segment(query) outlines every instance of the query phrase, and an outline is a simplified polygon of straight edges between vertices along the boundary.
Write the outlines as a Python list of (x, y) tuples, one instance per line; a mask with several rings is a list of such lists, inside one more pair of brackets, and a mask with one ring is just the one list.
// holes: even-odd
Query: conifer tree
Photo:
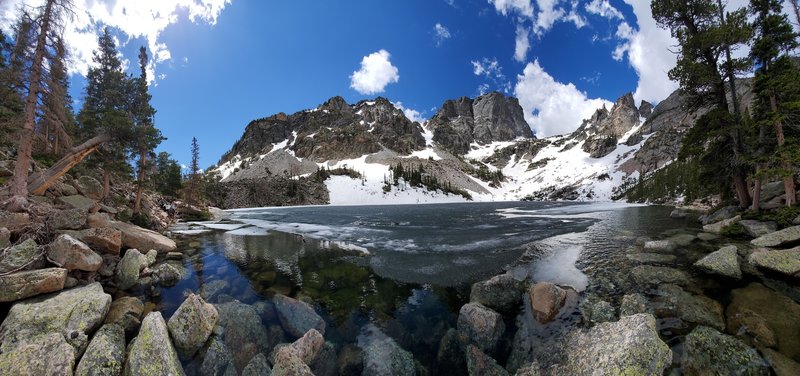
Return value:
[(191, 205), (196, 202), (196, 197), (199, 180), (199, 146), (196, 137), (192, 137), (191, 154), (192, 157), (190, 166), (189, 187), (187, 201)]
[(138, 78), (133, 79), (132, 102), (133, 106), (132, 113), (135, 125), (135, 149), (138, 158), (137, 163), (137, 188), (133, 210), (134, 213), (139, 213), (141, 209), (141, 200), (144, 189), (148, 181), (148, 173), (152, 166), (148, 161), (156, 148), (164, 139), (160, 131), (153, 125), (155, 110), (150, 104), (151, 96), (148, 91), (146, 66), (148, 61), (146, 49), (142, 46), (139, 52), (140, 74)]
[(182, 178), (180, 165), (176, 160), (172, 158), (170, 154), (166, 152), (160, 152), (155, 159), (155, 172), (153, 176), (153, 179), (155, 183), (155, 189), (162, 194), (173, 197), (177, 197), (178, 193), (182, 187)]
[(47, 80), (47, 90), (43, 96), (43, 107), (40, 127), (44, 137), (44, 152), (49, 152), (55, 155), (64, 155), (72, 146), (71, 134), (74, 130), (74, 119), (72, 113), (71, 99), (68, 93), (68, 76), (66, 64), (66, 48), (63, 39), (59, 38), (55, 44), (55, 53), (49, 64), (49, 74)]

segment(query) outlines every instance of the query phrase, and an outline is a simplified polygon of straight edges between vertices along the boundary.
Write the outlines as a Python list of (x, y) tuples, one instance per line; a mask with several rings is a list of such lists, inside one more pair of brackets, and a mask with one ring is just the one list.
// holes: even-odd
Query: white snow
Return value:
[(448, 195), (441, 192), (432, 192), (422, 188), (404, 187), (406, 188), (392, 186), (392, 191), (387, 193), (383, 192), (383, 179), (378, 180), (370, 179), (363, 181), (345, 176), (333, 176), (325, 182), (330, 194), (330, 204), (335, 205), (366, 205), (381, 204), (385, 205), (400, 204), (441, 203), (466, 202), (466, 199), (458, 195)]

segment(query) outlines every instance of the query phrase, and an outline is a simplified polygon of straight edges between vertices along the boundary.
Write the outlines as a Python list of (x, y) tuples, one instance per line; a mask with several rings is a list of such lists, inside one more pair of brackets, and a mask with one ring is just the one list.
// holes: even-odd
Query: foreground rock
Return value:
[(689, 277), (685, 272), (677, 269), (666, 267), (661, 267), (645, 265), (635, 266), (631, 271), (631, 277), (634, 283), (640, 286), (649, 286), (665, 284), (669, 283), (670, 284), (687, 285), (689, 282)]
[(800, 226), (795, 226), (793, 227), (789, 227), (782, 230), (771, 233), (752, 240), (751, 244), (757, 247), (777, 247), (794, 244), (800, 242)]
[(55, 239), (48, 247), (48, 258), (57, 264), (69, 270), (78, 270), (94, 272), (99, 270), (102, 265), (103, 261), (102, 257), (93, 251), (89, 246), (67, 234), (62, 234)]
[(301, 337), (311, 329), (315, 329), (324, 335), (326, 325), (322, 317), (317, 314), (312, 306), (307, 303), (282, 295), (278, 294), (273, 299), (276, 311), (277, 311), (281, 324), (288, 334), (295, 338)]
[[(764, 323), (775, 335), (777, 342), (777, 350), (793, 359), (800, 359), (800, 320), (796, 320), (800, 315), (800, 305), (786, 296), (758, 283), (752, 283), (744, 288), (731, 291), (732, 300), (725, 311), (729, 319), (747, 311), (751, 311), (764, 319)], [(754, 335), (752, 330), (742, 334)], [(740, 328), (736, 328), (738, 332)]]
[(67, 274), (67, 270), (62, 268), (47, 268), (20, 272), (0, 277), (0, 302), (10, 302), (27, 298), (42, 294), (63, 290), (66, 280)]
[(706, 256), (694, 264), (695, 267), (709, 273), (716, 274), (736, 279), (741, 279), (742, 275), (738, 259), (737, 246), (726, 246)]
[(381, 376), (385, 375), (402, 376), (412, 376), (416, 374), (414, 360), (411, 354), (403, 349), (391, 338), (382, 333), (378, 328), (371, 324), (369, 324), (358, 338), (358, 344), (363, 350), (363, 376)]
[(88, 213), (86, 209), (69, 209), (65, 210), (60, 210), (53, 213), (47, 220), (47, 224), (51, 229), (62, 230), (78, 230), (82, 228), (86, 225)]
[(735, 338), (704, 326), (698, 326), (686, 337), (684, 345), (684, 354), (682, 360), (682, 366), (686, 375), (707, 375), (711, 374), (724, 375), (770, 375), (769, 367), (756, 351)]
[[(73, 354), (82, 354), (88, 344), (88, 335), (100, 326), (109, 308), (111, 296), (105, 293), (98, 282), (82, 287), (76, 288), (45, 296), (33, 298), (14, 304), (0, 327), (0, 354), (5, 359), (23, 359), (31, 354), (31, 346), (63, 351), (68, 347), (70, 356), (74, 362)], [(60, 358), (64, 352), (43, 353), (33, 352), (49, 357)], [(32, 367), (29, 372), (23, 372), (20, 374), (50, 374), (48, 373), (36, 373)], [(17, 366), (24, 370), (25, 362)], [(42, 358), (39, 363), (48, 361)]]
[(35, 269), (44, 265), (44, 259), (42, 254), (39, 250), (37, 243), (32, 239), (28, 239), (24, 241), (0, 252), (0, 274), (8, 273), (17, 270), (26, 270)]
[(223, 342), (226, 347), (232, 349), (238, 349), (231, 354), (237, 371), (243, 370), (253, 357), (259, 353), (269, 354), (276, 343), (270, 343), (271, 339), (258, 314), (252, 306), (236, 301), (215, 305), (219, 315), (219, 326), (224, 328)]
[(241, 376), (268, 376), (273, 374), (271, 368), (265, 355), (263, 354), (257, 354), (248, 364), (244, 369), (241, 374)]
[(98, 330), (90, 342), (75, 371), (76, 376), (120, 375), (122, 373), (125, 357), (126, 346), (124, 329), (120, 326), (115, 324), (106, 324)]
[(71, 375), (75, 364), (76, 352), (74, 348), (67, 343), (63, 335), (53, 332), (33, 339), (25, 338), (21, 340), (11, 352), (0, 352), (0, 370), (9, 375), (28, 375), (32, 376), (45, 375)]
[(768, 234), (777, 231), (777, 223), (773, 222), (765, 222), (754, 220), (743, 220), (739, 222), (748, 234), (750, 237), (757, 238)]
[(151, 312), (144, 319), (139, 333), (131, 342), (126, 360), (123, 374), (127, 376), (142, 375), (185, 375), (175, 350), (171, 342), (166, 324), (160, 312)]
[(131, 224), (115, 221), (110, 221), (109, 226), (122, 232), (122, 242), (124, 247), (145, 250), (154, 249), (160, 253), (167, 253), (177, 250), (177, 245), (173, 240), (154, 231), (145, 229)]
[(498, 365), (495, 360), (484, 353), (480, 349), (473, 345), (469, 345), (466, 350), (467, 367), (469, 375), (494, 376), (506, 376), (510, 374), (505, 369)]
[(119, 325), (128, 333), (135, 333), (141, 324), (141, 318), (144, 308), (144, 304), (140, 299), (133, 297), (123, 297), (112, 301), (105, 323), (109, 324), (111, 323)]
[(501, 311), (509, 311), (519, 307), (523, 291), (521, 282), (516, 279), (509, 273), (496, 276), (488, 280), (476, 283), (472, 285), (470, 296), (470, 301), (482, 304), (487, 307)]
[(199, 296), (191, 293), (168, 321), (168, 328), (174, 344), (180, 355), (184, 358), (190, 358), (205, 344), (218, 320), (218, 313), (215, 307), (211, 304), (207, 303)]
[(500, 314), (477, 303), (468, 303), (461, 308), (458, 318), (457, 326), (459, 335), (463, 342), (474, 344), (483, 351), (490, 352), (494, 351), (500, 339), (505, 331), (505, 325)]
[(117, 287), (123, 290), (133, 287), (138, 281), (140, 272), (146, 264), (145, 256), (140, 253), (137, 249), (129, 249), (117, 265), (116, 278)]
[(5, 211), (0, 210), (0, 227), (5, 228), (12, 233), (17, 233), (25, 229), (30, 222), (30, 218), (29, 214), (25, 213), (13, 213)]
[(543, 324), (550, 322), (554, 319), (565, 302), (567, 294), (565, 290), (549, 282), (540, 282), (532, 286), (529, 293), (532, 311), (536, 319)]
[(122, 233), (118, 230), (105, 227), (100, 228), (92, 228), (84, 230), (78, 233), (78, 238), (97, 251), (103, 253), (117, 255), (120, 253), (122, 242)]
[(637, 314), (623, 317), (617, 322), (609, 322), (599, 324), (588, 331), (577, 331), (568, 335), (564, 345), (564, 351), (565, 357), (556, 374), (587, 375), (612, 374), (639, 375), (661, 375), (672, 362), (672, 353), (668, 346), (659, 338), (654, 317), (649, 314)]
[(280, 348), (275, 356), (275, 362), (272, 371), (272, 376), (305, 375), (314, 375), (309, 366), (319, 354), (323, 347), (324, 343), (323, 337), (316, 329), (311, 329), (300, 338), (290, 345)]
[(800, 247), (786, 250), (773, 250), (763, 249), (755, 251), (749, 257), (749, 261), (753, 264), (763, 268), (771, 270), (789, 276), (796, 277), (800, 277)]

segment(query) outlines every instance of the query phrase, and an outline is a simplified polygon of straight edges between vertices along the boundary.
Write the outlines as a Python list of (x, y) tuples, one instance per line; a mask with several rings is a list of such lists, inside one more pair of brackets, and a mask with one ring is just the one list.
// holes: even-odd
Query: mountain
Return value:
[[(609, 200), (622, 198), (627, 187), (641, 176), (646, 177), (676, 159), (685, 133), (706, 110), (690, 110), (680, 92), (675, 92), (656, 106), (644, 101), (637, 106), (631, 93), (621, 96), (610, 109), (600, 107), (571, 134), (539, 139), (532, 133), (517, 99), (495, 92), (473, 98), (464, 97), (446, 101), (432, 118), (423, 125), (409, 120), (399, 107), (382, 97), (349, 105), (342, 97), (333, 97), (318, 107), (288, 115), (281, 113), (249, 122), (243, 135), (212, 170), (218, 172), (225, 192), (219, 204), (228, 207), (337, 203), (404, 203), (476, 200)], [(750, 80), (739, 85), (744, 103), (751, 103)]]

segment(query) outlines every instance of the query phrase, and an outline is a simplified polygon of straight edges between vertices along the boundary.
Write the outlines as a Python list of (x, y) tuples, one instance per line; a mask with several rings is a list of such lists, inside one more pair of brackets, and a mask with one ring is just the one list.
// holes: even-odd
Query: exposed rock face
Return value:
[(0, 277), (0, 302), (10, 302), (42, 294), (63, 290), (67, 275), (67, 270), (62, 268), (48, 268), (20, 272)]
[(53, 241), (48, 247), (48, 258), (57, 264), (69, 270), (80, 270), (93, 272), (99, 270), (103, 262), (102, 257), (93, 251), (85, 244), (69, 235), (62, 234)]
[(121, 326), (114, 324), (106, 324), (99, 329), (90, 342), (75, 371), (75, 376), (97, 376), (102, 375), (113, 376), (117, 376), (121, 374), (124, 365), (126, 345), (125, 340), (125, 331)]
[(213, 305), (204, 302), (198, 295), (190, 294), (168, 321), (168, 328), (174, 344), (180, 355), (185, 358), (190, 358), (205, 344), (218, 320), (218, 313), (216, 309)]
[(541, 282), (531, 286), (529, 293), (531, 301), (531, 305), (532, 311), (540, 323), (548, 323), (554, 319), (565, 302), (567, 293), (561, 288), (551, 283), (545, 282)]
[(639, 107), (639, 113), (641, 117), (647, 118), (652, 114), (653, 110), (653, 106), (650, 102), (642, 100)]
[(600, 158), (609, 154), (616, 149), (617, 142), (623, 135), (629, 131), (639, 123), (639, 111), (635, 104), (632, 93), (628, 93), (618, 99), (610, 111), (606, 111), (605, 107), (597, 111), (592, 118), (586, 121), (582, 125), (573, 135), (576, 139), (587, 139), (582, 148), (585, 152), (589, 153), (592, 158)]
[(464, 342), (474, 344), (484, 351), (493, 352), (505, 331), (505, 325), (501, 315), (477, 303), (468, 303), (462, 307), (459, 314), (457, 326), (459, 335)]
[(710, 273), (717, 274), (736, 279), (741, 279), (742, 273), (739, 266), (738, 255), (736, 246), (726, 246), (706, 256), (694, 264), (694, 266), (702, 270)]
[(470, 296), (470, 301), (479, 303), (487, 307), (501, 311), (508, 311), (519, 307), (522, 297), (523, 292), (522, 283), (514, 278), (511, 274), (506, 273), (491, 278), (485, 281), (478, 282), (472, 285)]
[(283, 295), (275, 295), (274, 300), (275, 308), (281, 323), (284, 329), (290, 335), (297, 338), (302, 336), (311, 329), (315, 329), (324, 335), (326, 325), (324, 321), (314, 310), (309, 304), (304, 302), (287, 297)]
[(154, 231), (146, 229), (127, 223), (116, 221), (111, 221), (109, 226), (122, 232), (122, 242), (125, 247), (146, 250), (154, 249), (161, 253), (171, 252), (176, 250), (177, 246), (173, 240)]
[(507, 97), (497, 92), (493, 92), (474, 99), (463, 97), (456, 100), (448, 100), (431, 120), (430, 125), (434, 133), (433, 139), (441, 145), (446, 150), (458, 155), (467, 154), (471, 143), (476, 142), (482, 144), (489, 143), (493, 141), (509, 141), (518, 137), (533, 138), (533, 133), (524, 118), (523, 111), (516, 98)]
[(687, 375), (706, 375), (710, 374), (731, 375), (735, 374), (760, 375), (770, 375), (769, 368), (766, 363), (758, 354), (755, 349), (749, 347), (737, 339), (733, 337), (704, 326), (697, 326), (686, 338), (684, 346), (684, 352), (682, 365)]
[(151, 312), (144, 318), (139, 334), (131, 341), (128, 351), (128, 356), (125, 362), (124, 376), (145, 375), (173, 375), (180, 376), (185, 375), (175, 350), (170, 339), (167, 327), (160, 312)]

